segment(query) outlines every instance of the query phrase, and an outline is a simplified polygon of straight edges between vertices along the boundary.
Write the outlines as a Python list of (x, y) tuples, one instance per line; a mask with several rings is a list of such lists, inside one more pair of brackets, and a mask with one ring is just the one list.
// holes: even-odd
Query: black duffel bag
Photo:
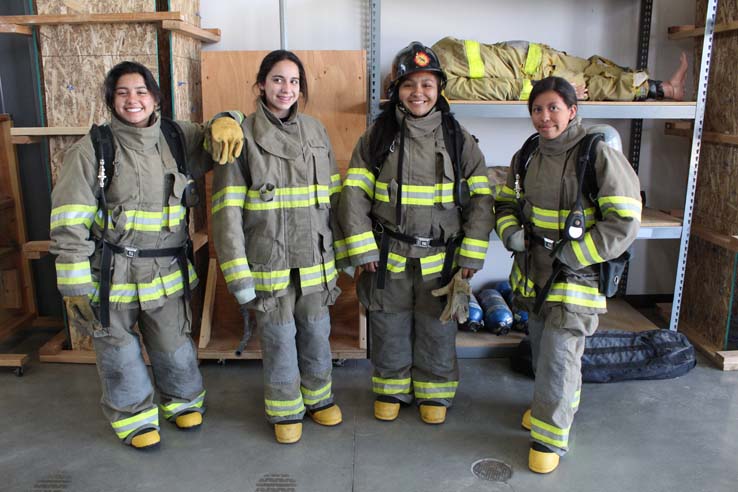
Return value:
[[(653, 330), (641, 332), (632, 332), (616, 330), (603, 330), (585, 338), (585, 349), (582, 358), (582, 382), (602, 383), (628, 380), (651, 379), (666, 379), (678, 377), (686, 373), (696, 366), (695, 349), (683, 334), (666, 330)], [(530, 342), (527, 337), (521, 342), (515, 355), (510, 358), (513, 370), (533, 377)]]

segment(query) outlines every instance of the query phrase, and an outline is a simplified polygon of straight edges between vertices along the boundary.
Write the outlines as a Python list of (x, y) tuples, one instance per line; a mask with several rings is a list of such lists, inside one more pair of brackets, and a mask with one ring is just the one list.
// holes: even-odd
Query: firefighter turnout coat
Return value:
[(644, 71), (636, 71), (618, 66), (613, 62), (599, 56), (593, 56), (587, 59), (572, 56), (542, 44), (523, 41), (516, 41), (485, 44), (470, 40), (461, 40), (447, 36), (434, 44), (433, 49), (437, 54), (448, 77), (448, 82), (445, 92), (450, 99), (473, 100), (527, 100), (534, 81), (550, 76), (560, 76), (573, 84), (586, 85), (589, 100), (603, 100), (626, 101), (645, 99), (649, 89), (648, 74)]

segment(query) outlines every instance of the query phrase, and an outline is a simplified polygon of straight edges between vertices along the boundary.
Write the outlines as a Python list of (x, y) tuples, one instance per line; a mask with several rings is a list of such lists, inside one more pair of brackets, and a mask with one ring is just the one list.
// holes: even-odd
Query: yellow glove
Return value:
[(232, 163), (241, 153), (243, 148), (244, 140), (243, 132), (238, 122), (230, 117), (220, 117), (213, 121), (209, 129), (209, 136), (210, 144), (205, 146), (210, 150), (212, 158), (220, 164)]
[(70, 320), (83, 323), (89, 323), (96, 320), (90, 301), (90, 298), (86, 295), (81, 295), (79, 296), (70, 296), (64, 297), (64, 300)]
[(444, 323), (454, 319), (459, 323), (463, 323), (468, 319), (469, 311), (469, 302), (471, 291), (471, 287), (467, 280), (462, 278), (462, 272), (460, 269), (448, 284), (442, 288), (436, 289), (431, 292), (433, 296), (437, 297), (447, 295), (447, 303), (439, 318)]

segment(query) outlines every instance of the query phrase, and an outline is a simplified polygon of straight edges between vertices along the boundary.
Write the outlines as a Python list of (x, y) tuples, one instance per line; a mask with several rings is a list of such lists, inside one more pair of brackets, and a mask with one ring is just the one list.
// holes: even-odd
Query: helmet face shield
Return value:
[(409, 74), (420, 71), (426, 71), (438, 74), (440, 79), (439, 89), (439, 93), (444, 89), (447, 79), (437, 56), (432, 49), (419, 42), (414, 41), (398, 52), (393, 60), (391, 72), (391, 81), (387, 90), (387, 96), (391, 99), (395, 93), (400, 81)]

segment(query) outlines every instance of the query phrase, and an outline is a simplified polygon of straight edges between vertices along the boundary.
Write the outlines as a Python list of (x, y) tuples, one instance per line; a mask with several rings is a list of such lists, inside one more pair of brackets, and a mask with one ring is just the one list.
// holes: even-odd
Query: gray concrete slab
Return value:
[[(4, 418), (0, 433), (0, 491), (214, 491), (304, 492), (521, 491), (727, 491), (738, 491), (738, 373), (722, 373), (702, 361), (695, 370), (676, 380), (585, 385), (571, 442), (572, 450), (553, 474), (541, 477), (527, 470), (528, 437), (518, 424), (531, 396), (532, 381), (509, 370), (506, 359), (460, 360), (462, 379), (456, 401), (444, 426), (423, 425), (414, 406), (403, 408), (397, 422), (377, 422), (372, 416), (371, 367), (368, 361), (351, 361), (334, 371), (334, 391), (344, 413), (344, 424), (328, 429), (306, 419), (302, 441), (294, 445), (278, 445), (263, 417), (260, 362), (252, 361), (202, 364), (208, 409), (202, 429), (186, 433), (162, 421), (162, 446), (154, 452), (139, 452), (119, 444), (99, 409), (99, 384), (94, 366), (31, 363), (22, 379), (14, 376), (10, 370), (0, 370), (0, 414)], [(505, 484), (480, 480), (471, 473), (471, 464), (481, 458), (499, 459), (512, 467), (513, 475)]]

